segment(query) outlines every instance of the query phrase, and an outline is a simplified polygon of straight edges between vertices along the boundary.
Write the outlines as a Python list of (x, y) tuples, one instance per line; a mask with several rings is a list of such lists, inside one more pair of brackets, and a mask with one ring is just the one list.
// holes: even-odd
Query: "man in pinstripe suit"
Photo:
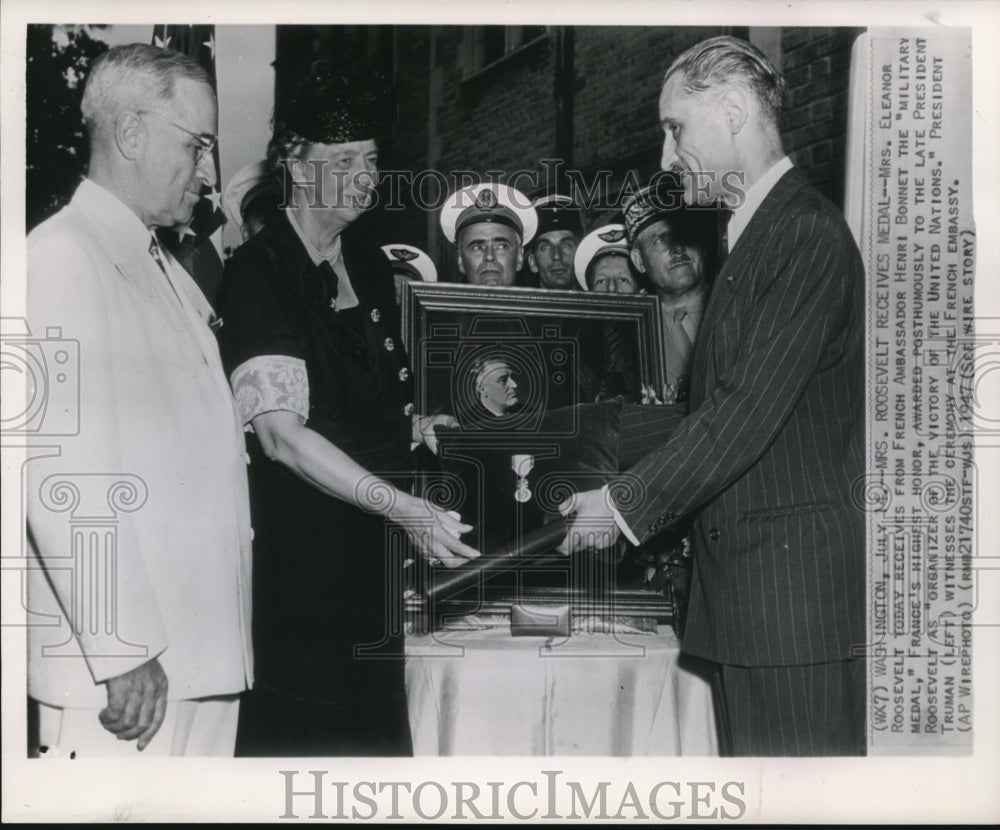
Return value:
[(865, 641), (865, 527), (861, 510), (852, 502), (852, 486), (864, 472), (864, 275), (859, 253), (841, 214), (796, 172), (782, 150), (777, 122), (784, 85), (781, 76), (760, 52), (745, 41), (723, 36), (699, 43), (676, 60), (666, 74), (659, 103), (665, 138), (662, 167), (687, 172), (690, 202), (725, 197), (741, 179), (743, 192), (728, 225), (729, 252), (706, 306), (694, 351), (689, 407), (660, 407), (661, 424), (643, 437), (650, 451), (610, 487), (582, 494), (562, 510), (576, 513), (565, 547), (569, 550), (613, 544), (621, 531), (634, 543), (643, 542), (687, 514), (694, 514), (695, 564), (684, 650), (719, 664), (718, 696), (722, 744), (734, 755), (857, 755), (865, 753), (865, 663), (852, 655)]

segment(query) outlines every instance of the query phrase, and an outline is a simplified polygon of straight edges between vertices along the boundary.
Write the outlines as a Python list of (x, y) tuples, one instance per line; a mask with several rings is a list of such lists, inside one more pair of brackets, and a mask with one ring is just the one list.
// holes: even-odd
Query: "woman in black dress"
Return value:
[(471, 528), (457, 516), (406, 493), (411, 442), (432, 442), (434, 419), (417, 417), (413, 410), (413, 378), (399, 334), (392, 270), (385, 255), (347, 230), (371, 202), (379, 141), (388, 123), (389, 100), (373, 74), (315, 72), (278, 115), (267, 158), (285, 181), (288, 208), (235, 253), (227, 269), (222, 348), (238, 408), (247, 426), (254, 539), (254, 619), (255, 685), (242, 704), (236, 753), (243, 756), (412, 755), (404, 687), (401, 575), (406, 540), (428, 559), (452, 567), (478, 555), (458, 538)]

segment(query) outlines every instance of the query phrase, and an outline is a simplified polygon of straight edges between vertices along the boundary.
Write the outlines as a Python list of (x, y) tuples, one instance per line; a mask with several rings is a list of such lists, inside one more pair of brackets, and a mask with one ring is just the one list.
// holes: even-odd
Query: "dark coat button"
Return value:
[(712, 527), (709, 531), (709, 537), (712, 542), (717, 541), (720, 537), (720, 532), (717, 527)]

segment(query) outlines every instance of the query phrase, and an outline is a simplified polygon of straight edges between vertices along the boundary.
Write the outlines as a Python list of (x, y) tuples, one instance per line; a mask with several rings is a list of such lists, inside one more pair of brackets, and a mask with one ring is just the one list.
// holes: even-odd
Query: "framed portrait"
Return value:
[(520, 601), (545, 604), (569, 604), (577, 613), (669, 617), (672, 606), (642, 579), (643, 569), (617, 555), (566, 557), (552, 551), (559, 541), (560, 504), (574, 493), (598, 488), (619, 473), (618, 432), (624, 407), (641, 403), (643, 387), (661, 388), (663, 377), (661, 321), (656, 297), (410, 282), (403, 296), (403, 335), (415, 370), (417, 412), (453, 415), (459, 425), (437, 430), (438, 452), (420, 476), (420, 492), (444, 508), (456, 510), (474, 529), (463, 539), (484, 553), (482, 558), (456, 572), (423, 574), (423, 595), (437, 597), (438, 610), (456, 614), (508, 608)]
[[(604, 294), (525, 288), (500, 288), (453, 284), (412, 282), (406, 285), (403, 300), (403, 336), (417, 375), (417, 412), (450, 412), (469, 430), (538, 432), (545, 412), (571, 405), (622, 397), (625, 403), (639, 403), (643, 385), (660, 390), (663, 378), (663, 335), (656, 297), (645, 295)], [(498, 389), (483, 389), (486, 382), (497, 385)]]

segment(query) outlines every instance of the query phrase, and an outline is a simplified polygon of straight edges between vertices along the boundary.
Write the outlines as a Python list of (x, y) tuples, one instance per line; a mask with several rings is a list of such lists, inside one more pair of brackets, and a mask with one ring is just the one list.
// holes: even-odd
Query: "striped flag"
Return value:
[[(209, 302), (215, 308), (222, 282), (223, 266), (218, 251), (211, 237), (221, 228), (225, 221), (221, 202), (219, 148), (217, 144), (213, 151), (216, 179), (216, 185), (203, 188), (202, 196), (188, 224), (158, 230), (158, 239), (186, 269), (202, 290)], [(153, 45), (178, 51), (197, 61), (207, 72), (216, 91), (215, 25), (174, 25), (158, 24), (153, 29)]]

